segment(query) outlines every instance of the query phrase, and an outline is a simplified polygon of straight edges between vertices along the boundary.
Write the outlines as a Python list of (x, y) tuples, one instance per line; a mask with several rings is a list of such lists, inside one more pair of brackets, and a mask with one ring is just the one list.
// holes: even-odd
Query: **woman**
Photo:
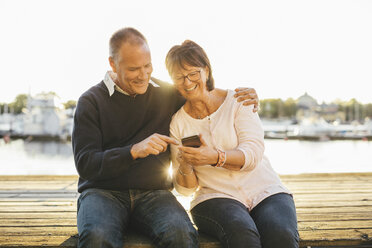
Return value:
[(264, 139), (263, 130), (258, 115), (252, 111), (252, 107), (244, 107), (233, 99), (233, 91), (215, 88), (209, 59), (203, 49), (193, 41), (186, 41), (181, 45), (174, 46), (168, 53), (166, 59), (166, 65), (169, 73), (180, 94), (186, 98), (186, 103), (173, 117), (170, 128), (171, 135), (179, 141), (183, 138), (196, 134), (200, 137), (202, 146), (198, 147), (171, 146), (174, 173), (173, 177), (176, 190), (182, 194), (187, 195), (195, 194), (191, 204), (191, 212), (193, 219), (199, 230), (219, 239), (224, 247), (244, 247), (285, 248), (298, 247), (298, 238), (296, 212), (293, 200), (291, 195), (272, 168), (268, 160), (264, 155)]

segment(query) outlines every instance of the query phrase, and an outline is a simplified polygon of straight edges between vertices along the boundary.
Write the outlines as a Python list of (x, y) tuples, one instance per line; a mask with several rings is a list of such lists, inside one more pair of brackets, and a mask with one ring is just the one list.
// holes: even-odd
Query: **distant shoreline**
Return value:
[[(292, 135), (280, 134), (276, 133), (274, 134), (265, 134), (265, 139), (291, 140), (295, 140), (318, 141), (325, 141), (348, 140), (355, 140), (368, 141), (372, 141), (372, 135), (360, 136), (355, 136), (323, 135), (318, 136), (304, 135), (296, 135), (290, 136)], [(41, 135), (12, 135), (0, 134), (0, 138), (9, 138), (10, 140), (14, 140), (21, 139), (27, 141), (50, 141), (67, 142), (71, 142), (71, 136), (67, 136), (63, 137), (59, 136)]]
[(0, 134), (0, 137), (4, 139), (5, 138), (9, 138), (10, 140), (14, 140), (21, 139), (27, 141), (57, 141), (62, 142), (71, 141), (71, 136), (66, 136), (64, 137), (60, 136), (42, 135), (14, 135)]
[(357, 140), (368, 141), (372, 141), (372, 135), (364, 136), (330, 136), (326, 135), (322, 136), (314, 136), (302, 135), (290, 136), (286, 135), (276, 134), (274, 135), (265, 135), (265, 139), (275, 139), (294, 140), (300, 140), (319, 141), (326, 141), (331, 140), (329, 141), (336, 140)]

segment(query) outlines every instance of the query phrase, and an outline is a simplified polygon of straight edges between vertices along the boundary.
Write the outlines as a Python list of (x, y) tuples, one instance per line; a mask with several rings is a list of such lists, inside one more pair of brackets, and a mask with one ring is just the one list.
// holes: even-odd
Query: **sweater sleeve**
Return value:
[[(196, 190), (199, 187), (189, 188), (185, 187), (178, 184), (176, 178), (177, 172), (178, 174), (179, 163), (177, 160), (177, 156), (178, 150), (176, 145), (171, 144), (171, 150), (172, 170), (172, 174), (173, 184), (176, 191), (183, 195), (188, 196), (192, 195)], [(177, 126), (177, 122), (178, 118), (174, 116), (170, 125), (170, 136), (178, 141), (179, 144), (181, 144), (181, 139), (179, 129)]]
[(264, 146), (264, 133), (263, 128), (261, 122), (257, 113), (253, 113), (253, 106), (244, 106), (240, 103), (235, 114), (235, 120), (234, 122), (239, 144), (237, 148), (243, 152), (245, 157), (245, 162), (241, 170), (248, 171), (252, 170), (259, 164), (263, 157), (265, 147)]
[(100, 129), (100, 119), (96, 102), (92, 99), (86, 96), (81, 96), (78, 102), (74, 118), (74, 127), (72, 135), (72, 142), (75, 164), (77, 170), (80, 177), (86, 180), (103, 180), (117, 177), (120, 173), (125, 172), (134, 161), (130, 153), (131, 146), (116, 147), (111, 149), (103, 150), (102, 141), (102, 133)]

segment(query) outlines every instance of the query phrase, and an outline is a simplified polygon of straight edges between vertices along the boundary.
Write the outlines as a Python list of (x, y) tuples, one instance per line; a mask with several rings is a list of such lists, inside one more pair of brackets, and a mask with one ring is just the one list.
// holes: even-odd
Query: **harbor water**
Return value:
[[(291, 140), (277, 140), (265, 139), (265, 154), (269, 159), (275, 171), (280, 174), (318, 173), (353, 172), (372, 172), (372, 141), (353, 141), (349, 140), (331, 141), (313, 141)], [(27, 141), (19, 139), (20, 140), (13, 140), (7, 144), (2, 140), (0, 142), (0, 175), (76, 175), (71, 145), (71, 142), (47, 142)]]

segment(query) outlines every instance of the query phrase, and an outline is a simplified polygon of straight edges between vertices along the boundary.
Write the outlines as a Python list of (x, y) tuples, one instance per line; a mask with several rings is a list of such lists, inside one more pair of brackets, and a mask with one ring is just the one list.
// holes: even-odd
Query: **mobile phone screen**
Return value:
[(201, 142), (199, 137), (198, 135), (194, 135), (192, 136), (183, 138), (181, 141), (182, 141), (182, 145), (185, 146), (197, 148), (201, 146)]

